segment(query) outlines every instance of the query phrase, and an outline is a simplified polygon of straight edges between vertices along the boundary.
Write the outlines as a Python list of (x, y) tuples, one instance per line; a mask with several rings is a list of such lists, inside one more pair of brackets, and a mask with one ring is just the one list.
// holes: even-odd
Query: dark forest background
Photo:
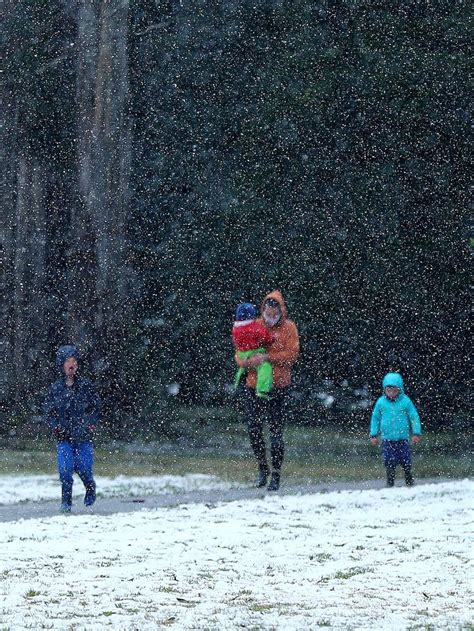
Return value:
[(461, 1), (291, 0), (89, 0), (18, 0), (5, 2), (3, 33), (2, 127), (1, 316), (1, 428), (4, 433), (36, 416), (44, 387), (55, 377), (54, 351), (62, 343), (77, 343), (84, 354), (84, 371), (98, 383), (105, 402), (105, 422), (118, 433), (161, 428), (176, 405), (234, 406), (228, 388), (234, 373), (230, 332), (235, 304), (242, 299), (258, 302), (266, 292), (279, 287), (300, 330), (302, 349), (293, 392), (293, 419), (309, 423), (366, 424), (372, 399), (380, 393), (380, 380), (387, 369), (400, 370), (428, 428), (461, 427), (468, 418), (469, 303), (468, 286), (469, 227), (468, 222), (469, 95), (468, 72), (469, 4)]

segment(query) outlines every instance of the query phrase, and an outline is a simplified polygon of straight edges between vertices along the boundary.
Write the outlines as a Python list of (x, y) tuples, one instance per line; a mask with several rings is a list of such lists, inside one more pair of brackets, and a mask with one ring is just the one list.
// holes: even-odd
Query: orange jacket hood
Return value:
[(287, 311), (285, 301), (282, 294), (279, 290), (274, 290), (266, 295), (262, 301), (261, 310), (262, 315), (265, 302), (270, 299), (275, 300), (279, 303), (282, 315), (281, 322), (287, 319)]

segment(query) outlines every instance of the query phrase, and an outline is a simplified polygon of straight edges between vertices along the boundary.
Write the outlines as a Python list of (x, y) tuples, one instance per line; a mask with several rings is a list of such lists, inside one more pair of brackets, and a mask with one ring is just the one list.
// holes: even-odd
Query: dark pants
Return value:
[(257, 397), (253, 389), (244, 387), (244, 412), (249, 434), (250, 442), (259, 466), (267, 467), (266, 447), (263, 435), (263, 425), (266, 420), (270, 429), (271, 447), (271, 458), (273, 470), (280, 471), (284, 455), (283, 431), (288, 404), (287, 389), (273, 389), (271, 395), (271, 399), (267, 400)]
[(62, 500), (64, 505), (70, 505), (72, 500), (73, 475), (74, 471), (78, 474), (87, 490), (95, 487), (92, 470), (93, 466), (93, 446), (91, 441), (79, 442), (61, 441), (57, 443), (57, 459), (59, 475), (62, 486)]
[(384, 440), (382, 442), (382, 449), (383, 459), (387, 474), (387, 482), (389, 485), (393, 485), (395, 477), (395, 470), (397, 465), (400, 464), (404, 472), (407, 484), (413, 484), (413, 479), (411, 470), (412, 462), (410, 445), (407, 440), (396, 441)]

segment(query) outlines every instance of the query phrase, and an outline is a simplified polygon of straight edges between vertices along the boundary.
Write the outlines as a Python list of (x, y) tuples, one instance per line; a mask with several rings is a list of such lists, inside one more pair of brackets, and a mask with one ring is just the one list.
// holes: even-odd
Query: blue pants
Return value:
[(403, 469), (407, 486), (412, 486), (414, 482), (411, 470), (411, 451), (410, 446), (407, 440), (396, 441), (384, 440), (382, 442), (382, 450), (384, 463), (387, 475), (387, 487), (394, 487), (395, 471), (397, 464), (400, 464)]
[(384, 465), (388, 468), (395, 468), (399, 463), (404, 470), (411, 468), (412, 461), (411, 458), (411, 451), (410, 446), (407, 440), (396, 441), (384, 440), (382, 442), (382, 450)]
[(73, 472), (78, 474), (87, 490), (95, 487), (92, 470), (93, 466), (93, 446), (91, 441), (79, 442), (60, 441), (57, 445), (57, 459), (59, 475), (62, 486), (62, 498), (63, 504), (70, 505), (72, 500)]

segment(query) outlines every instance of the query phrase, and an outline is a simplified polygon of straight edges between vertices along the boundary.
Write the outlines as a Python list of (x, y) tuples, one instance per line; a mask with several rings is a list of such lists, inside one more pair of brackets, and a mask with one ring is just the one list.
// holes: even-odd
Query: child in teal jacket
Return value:
[(373, 410), (370, 427), (370, 440), (373, 445), (378, 444), (378, 436), (381, 435), (383, 460), (387, 475), (387, 487), (394, 487), (395, 471), (397, 464), (401, 465), (404, 471), (407, 486), (412, 486), (414, 482), (411, 469), (412, 463), (409, 441), (411, 436), (413, 443), (419, 442), (422, 432), (420, 417), (413, 402), (404, 392), (404, 386), (402, 376), (398, 373), (388, 373), (384, 378), (382, 384), (384, 393), (377, 401)]

